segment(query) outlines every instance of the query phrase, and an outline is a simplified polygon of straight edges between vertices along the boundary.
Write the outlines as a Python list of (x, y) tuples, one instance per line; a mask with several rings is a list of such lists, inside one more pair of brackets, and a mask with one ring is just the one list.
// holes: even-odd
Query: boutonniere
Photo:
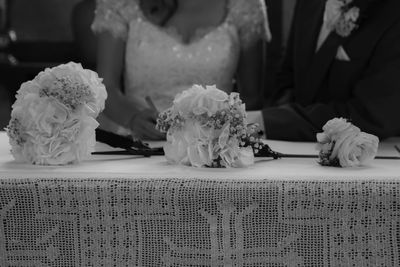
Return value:
[(342, 37), (346, 37), (350, 36), (353, 31), (360, 27), (361, 21), (368, 17), (368, 12), (373, 9), (373, 4), (385, 1), (383, 0), (328, 0), (326, 4), (326, 8), (325, 15), (324, 19), (328, 22), (328, 27)]
[(360, 16), (360, 9), (358, 6), (352, 5), (353, 0), (338, 0), (343, 3), (343, 5), (341, 9), (341, 14), (335, 26), (335, 30), (338, 35), (344, 37), (348, 37), (353, 31), (359, 27), (358, 21)]
[(358, 28), (358, 22), (360, 15), (360, 8), (352, 2), (354, 0), (328, 0), (326, 4), (324, 20), (327, 20), (328, 26), (331, 30), (336, 32), (339, 36), (344, 37), (348, 37), (354, 30)]

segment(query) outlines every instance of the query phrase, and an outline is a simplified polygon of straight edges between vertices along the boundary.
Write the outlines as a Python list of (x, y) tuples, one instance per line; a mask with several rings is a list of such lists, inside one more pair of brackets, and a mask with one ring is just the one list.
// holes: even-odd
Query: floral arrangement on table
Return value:
[(95, 72), (82, 68), (81, 64), (71, 63), (63, 64), (53, 68), (48, 68), (38, 74), (33, 80), (23, 83), (17, 93), (15, 102), (12, 107), (11, 119), (6, 130), (10, 141), (12, 154), (16, 160), (41, 165), (61, 165), (77, 163), (89, 156), (94, 149), (95, 141), (95, 130), (99, 124), (95, 119), (104, 108), (107, 93), (102, 81)]
[(197, 167), (245, 167), (254, 164), (254, 154), (260, 151), (264, 146), (260, 139), (260, 133), (256, 124), (247, 125), (245, 106), (240, 99), (238, 93), (234, 93), (228, 94), (218, 89), (214, 86), (208, 86), (204, 87), (195, 85), (189, 89), (176, 96), (173, 102), (173, 106), (160, 114), (157, 123), (157, 128), (162, 132), (167, 133), (167, 142), (164, 147), (164, 151), (168, 162), (175, 164), (180, 164)]
[(327, 122), (323, 127), (323, 132), (317, 134), (318, 148), (320, 150), (319, 157), (319, 164), (324, 166), (347, 167), (351, 167), (367, 165), (369, 163), (374, 159), (377, 153), (379, 142), (378, 137), (361, 131), (360, 129), (349, 122), (345, 119), (341, 118), (336, 118)]

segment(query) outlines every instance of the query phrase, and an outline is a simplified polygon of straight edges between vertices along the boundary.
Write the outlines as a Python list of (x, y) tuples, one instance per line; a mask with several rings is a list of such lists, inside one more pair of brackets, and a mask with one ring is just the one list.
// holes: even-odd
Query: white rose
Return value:
[(214, 86), (206, 86), (206, 88), (198, 85), (194, 85), (189, 89), (183, 92), (176, 97), (174, 101), (174, 112), (182, 115), (183, 116), (187, 116), (191, 113), (198, 115), (206, 114), (210, 116), (214, 114), (220, 110), (228, 107), (228, 103), (226, 103), (229, 97), (225, 92), (218, 89)]
[(353, 137), (348, 138), (343, 141), (339, 147), (337, 156), (342, 167), (349, 167), (366, 165), (370, 163), (375, 157), (377, 153), (378, 148), (379, 140), (376, 136), (362, 132), (357, 135)]
[[(334, 118), (326, 123), (323, 128), (324, 132), (317, 134), (318, 147), (323, 155), (329, 156), (329, 162), (332, 162), (338, 158), (340, 166), (345, 167), (361, 166), (369, 163), (375, 156), (377, 152), (379, 141), (377, 137), (363, 132), (357, 127), (343, 119)], [(326, 158), (321, 160), (327, 160)]]
[(334, 142), (334, 146), (331, 154), (330, 159), (333, 159), (337, 157), (340, 149), (341, 149), (347, 145), (349, 140), (351, 140), (355, 138), (361, 131), (356, 127), (347, 127), (347, 128), (334, 134), (334, 138), (330, 139)]
[(212, 116), (214, 114), (218, 111), (229, 107), (229, 103), (227, 101), (229, 97), (225, 92), (218, 89), (214, 86), (207, 86), (205, 90), (203, 90), (202, 94), (199, 94), (196, 99), (193, 100), (194, 104), (193, 111), (194, 114), (199, 115), (206, 113), (208, 116)]
[(173, 111), (177, 114), (179, 114), (184, 117), (188, 116), (193, 110), (194, 103), (193, 105), (193, 100), (198, 98), (196, 97), (201, 94), (204, 90), (204, 88), (198, 85), (194, 85), (189, 89), (184, 91), (176, 96), (173, 102)]
[(323, 127), (324, 134), (325, 133), (328, 137), (328, 138), (332, 140), (336, 140), (341, 136), (347, 132), (352, 131), (361, 132), (359, 128), (350, 123), (345, 119), (341, 118), (334, 118), (326, 123)]

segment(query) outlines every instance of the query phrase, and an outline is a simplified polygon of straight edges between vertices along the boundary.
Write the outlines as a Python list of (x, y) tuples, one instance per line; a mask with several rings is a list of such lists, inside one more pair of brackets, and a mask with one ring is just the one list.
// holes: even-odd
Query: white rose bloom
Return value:
[(347, 121), (346, 119), (340, 118), (334, 118), (326, 123), (323, 127), (324, 132), (330, 139), (335, 140), (345, 132), (350, 131), (356, 131), (360, 132), (360, 129)]
[[(320, 158), (324, 165), (332, 165), (335, 160), (338, 160), (341, 167), (349, 167), (360, 166), (368, 164), (372, 161), (377, 153), (379, 141), (378, 137), (363, 132), (357, 127), (348, 122), (344, 119), (335, 118), (327, 122), (323, 128), (324, 132), (317, 134), (318, 148), (321, 152), (320, 153), (324, 158)], [(325, 158), (328, 154), (329, 158)]]
[(369, 164), (375, 157), (377, 153), (378, 148), (379, 140), (376, 136), (362, 132), (353, 138), (349, 138), (343, 142), (337, 156), (342, 167), (348, 167), (361, 166)]

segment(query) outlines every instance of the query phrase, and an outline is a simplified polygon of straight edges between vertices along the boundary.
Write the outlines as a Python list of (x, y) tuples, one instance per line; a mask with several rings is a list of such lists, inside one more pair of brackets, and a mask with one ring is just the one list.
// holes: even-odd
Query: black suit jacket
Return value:
[[(325, 7), (325, 0), (298, 0), (291, 33), (281, 73), (278, 79), (280, 86), (281, 93), (289, 93), (290, 97), (288, 102), (279, 106), (264, 108), (263, 113), (267, 138), (289, 140), (316, 141), (315, 135), (327, 121), (335, 117), (343, 117), (350, 120), (363, 131), (374, 134), (382, 138), (400, 135), (400, 0), (377, 0), (373, 7), (369, 12), (369, 16), (363, 20), (359, 28), (353, 31), (350, 36), (344, 38), (332, 32), (316, 54), (316, 44), (322, 23), (322, 19)], [(336, 59), (336, 52), (341, 45), (352, 61), (341, 61)]]

